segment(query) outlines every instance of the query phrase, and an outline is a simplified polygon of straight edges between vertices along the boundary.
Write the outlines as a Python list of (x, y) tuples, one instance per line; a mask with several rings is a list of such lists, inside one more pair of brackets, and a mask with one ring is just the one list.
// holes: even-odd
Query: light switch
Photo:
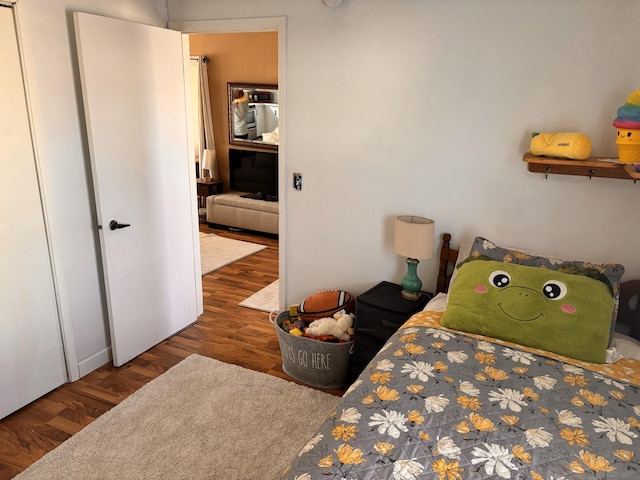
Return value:
[(300, 173), (293, 173), (293, 188), (296, 190), (300, 191), (302, 188), (302, 174)]

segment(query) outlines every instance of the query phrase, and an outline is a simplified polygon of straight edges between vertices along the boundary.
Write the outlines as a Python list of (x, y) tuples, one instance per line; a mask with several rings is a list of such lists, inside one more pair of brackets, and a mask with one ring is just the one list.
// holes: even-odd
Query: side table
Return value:
[(354, 345), (354, 351), (351, 363), (350, 378), (353, 382), (356, 378), (399, 327), (414, 314), (422, 310), (429, 300), (434, 296), (430, 293), (424, 291), (418, 301), (404, 299), (401, 294), (402, 286), (384, 281), (357, 297), (356, 301)]
[(223, 186), (224, 182), (205, 178), (198, 178), (197, 181), (197, 186), (198, 208), (206, 208), (206, 197), (212, 195), (223, 193)]

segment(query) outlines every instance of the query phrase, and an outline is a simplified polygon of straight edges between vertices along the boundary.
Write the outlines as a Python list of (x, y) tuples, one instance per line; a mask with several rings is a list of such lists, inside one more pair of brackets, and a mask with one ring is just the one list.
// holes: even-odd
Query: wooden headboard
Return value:
[(618, 316), (616, 322), (616, 331), (620, 332), (640, 340), (640, 280), (632, 280), (621, 283)]
[(440, 259), (438, 276), (436, 289), (436, 293), (447, 292), (450, 280), (455, 266), (459, 251), (451, 248), (450, 244), (451, 236), (449, 233), (444, 233), (442, 237), (442, 242), (440, 250)]
[[(616, 324), (616, 331), (630, 336), (640, 340), (640, 280), (632, 280), (621, 283), (620, 290), (619, 310)], [(456, 263), (459, 251), (452, 248), (450, 244), (451, 236), (448, 232), (442, 235), (442, 243), (440, 249), (440, 259), (438, 276), (437, 281), (436, 293), (447, 292), (449, 285)]]

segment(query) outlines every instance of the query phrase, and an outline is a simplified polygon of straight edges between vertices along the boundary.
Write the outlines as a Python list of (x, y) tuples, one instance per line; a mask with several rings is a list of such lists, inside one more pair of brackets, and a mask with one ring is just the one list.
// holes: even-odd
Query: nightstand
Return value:
[(351, 380), (355, 379), (398, 328), (415, 313), (423, 310), (428, 301), (434, 296), (430, 293), (423, 292), (419, 300), (414, 301), (403, 298), (401, 294), (402, 286), (384, 281), (357, 297), (356, 302), (356, 311), (354, 343), (354, 352), (352, 357), (350, 374)]

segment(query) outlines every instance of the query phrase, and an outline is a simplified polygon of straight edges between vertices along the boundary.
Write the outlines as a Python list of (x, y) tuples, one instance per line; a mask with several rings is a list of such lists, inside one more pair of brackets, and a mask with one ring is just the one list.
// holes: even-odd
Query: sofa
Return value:
[(278, 234), (279, 218), (279, 205), (277, 201), (269, 201), (243, 197), (244, 192), (230, 192), (221, 194), (208, 196), (206, 200), (206, 222), (211, 225), (221, 225), (272, 234)]

